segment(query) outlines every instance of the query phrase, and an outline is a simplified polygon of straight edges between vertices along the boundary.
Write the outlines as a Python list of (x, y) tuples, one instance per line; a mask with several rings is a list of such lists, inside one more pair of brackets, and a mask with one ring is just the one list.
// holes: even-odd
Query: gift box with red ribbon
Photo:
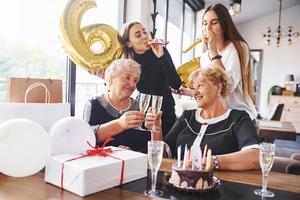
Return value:
[(67, 154), (57, 155), (50, 158), (46, 166), (45, 175), (45, 181), (72, 192), (80, 196), (84, 196), (103, 190), (117, 186), (121, 184), (136, 180), (147, 176), (147, 155), (129, 150), (126, 150), (115, 147), (101, 147), (100, 154), (98, 150), (94, 153), (92, 152), (85, 154)]

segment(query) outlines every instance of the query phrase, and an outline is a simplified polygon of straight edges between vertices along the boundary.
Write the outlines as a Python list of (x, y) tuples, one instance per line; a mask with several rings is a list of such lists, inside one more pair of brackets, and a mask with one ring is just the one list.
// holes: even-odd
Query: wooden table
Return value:
[[(214, 174), (221, 180), (230, 181), (240, 183), (248, 184), (252, 185), (261, 186), (261, 171), (257, 170), (249, 170), (247, 171), (215, 171)], [(270, 176), (268, 180), (268, 187), (292, 192), (300, 193), (300, 176), (282, 173), (274, 172), (270, 171)], [(171, 159), (164, 159), (164, 161), (161, 166), (160, 170), (163, 171), (167, 171), (171, 172), (171, 166), (175, 161)]]
[(296, 139), (296, 131), (292, 123), (290, 122), (275, 121), (267, 120), (257, 120), (256, 126), (258, 135), (265, 139), (265, 141), (269, 142), (273, 142), (276, 139), (288, 140), (292, 140), (295, 141)]
[(300, 134), (300, 122), (292, 121), (294, 122), (291, 122), (295, 129), (297, 134)]
[[(104, 200), (108, 199), (119, 200), (136, 200), (149, 199), (141, 193), (134, 192), (120, 188), (113, 188), (93, 194), (83, 198), (67, 191), (61, 192), (61, 189), (43, 181), (44, 174), (40, 172), (32, 176), (23, 178), (18, 178), (10, 177), (0, 174), (0, 199), (7, 200), (77, 200), (81, 199), (94, 200), (99, 199)], [(259, 186), (261, 185), (261, 172), (257, 170), (258, 171), (221, 171), (215, 172), (215, 175), (222, 180)], [(268, 187), (290, 192), (299, 193), (300, 198), (300, 189), (299, 185), (300, 181), (300, 176), (271, 172), (270, 174)], [(170, 172), (171, 164), (176, 161), (169, 159), (164, 159), (160, 170), (164, 172)], [(162, 199), (161, 197), (156, 199)]]

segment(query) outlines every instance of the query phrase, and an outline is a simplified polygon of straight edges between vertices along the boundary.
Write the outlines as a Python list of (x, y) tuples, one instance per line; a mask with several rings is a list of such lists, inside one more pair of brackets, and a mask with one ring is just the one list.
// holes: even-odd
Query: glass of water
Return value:
[(146, 196), (153, 197), (161, 196), (163, 194), (162, 191), (156, 189), (157, 175), (159, 169), (162, 161), (163, 153), (164, 142), (162, 141), (148, 141), (148, 158), (149, 168), (151, 172), (151, 188), (150, 190), (146, 190), (144, 193)]
[(272, 192), (267, 190), (267, 186), (268, 176), (273, 164), (275, 152), (275, 144), (267, 143), (264, 142), (260, 144), (260, 151), (259, 153), (260, 165), (262, 172), (262, 189), (256, 189), (254, 192), (255, 194), (260, 196), (263, 197), (273, 197), (276, 195)]

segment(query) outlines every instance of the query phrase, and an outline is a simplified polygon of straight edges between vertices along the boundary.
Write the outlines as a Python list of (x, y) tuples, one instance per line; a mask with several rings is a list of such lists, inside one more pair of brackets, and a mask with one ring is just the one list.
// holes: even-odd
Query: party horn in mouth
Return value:
[(149, 42), (151, 44), (157, 44), (166, 45), (170, 42), (169, 41), (165, 41), (161, 39), (156, 39)]

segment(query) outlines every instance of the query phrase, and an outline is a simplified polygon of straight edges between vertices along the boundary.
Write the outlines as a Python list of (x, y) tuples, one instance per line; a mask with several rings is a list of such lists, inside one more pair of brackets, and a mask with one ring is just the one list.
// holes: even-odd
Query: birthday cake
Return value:
[(203, 156), (200, 149), (200, 148), (193, 145), (191, 149), (187, 149), (186, 145), (184, 152), (183, 162), (180, 158), (181, 152), (181, 146), (178, 150), (177, 156), (179, 155), (177, 162), (172, 165), (172, 172), (171, 177), (169, 180), (170, 185), (178, 189), (192, 191), (207, 191), (217, 186), (217, 179), (213, 177), (213, 170), (211, 157), (212, 153), (211, 149), (207, 150), (207, 146), (205, 146)]
[(204, 171), (206, 170), (200, 171), (202, 170), (185, 169), (179, 168), (176, 166), (172, 166), (172, 172), (170, 180), (169, 178), (169, 183), (173, 186), (182, 189), (201, 190), (205, 190), (213, 188), (214, 186), (213, 172), (212, 170)]

